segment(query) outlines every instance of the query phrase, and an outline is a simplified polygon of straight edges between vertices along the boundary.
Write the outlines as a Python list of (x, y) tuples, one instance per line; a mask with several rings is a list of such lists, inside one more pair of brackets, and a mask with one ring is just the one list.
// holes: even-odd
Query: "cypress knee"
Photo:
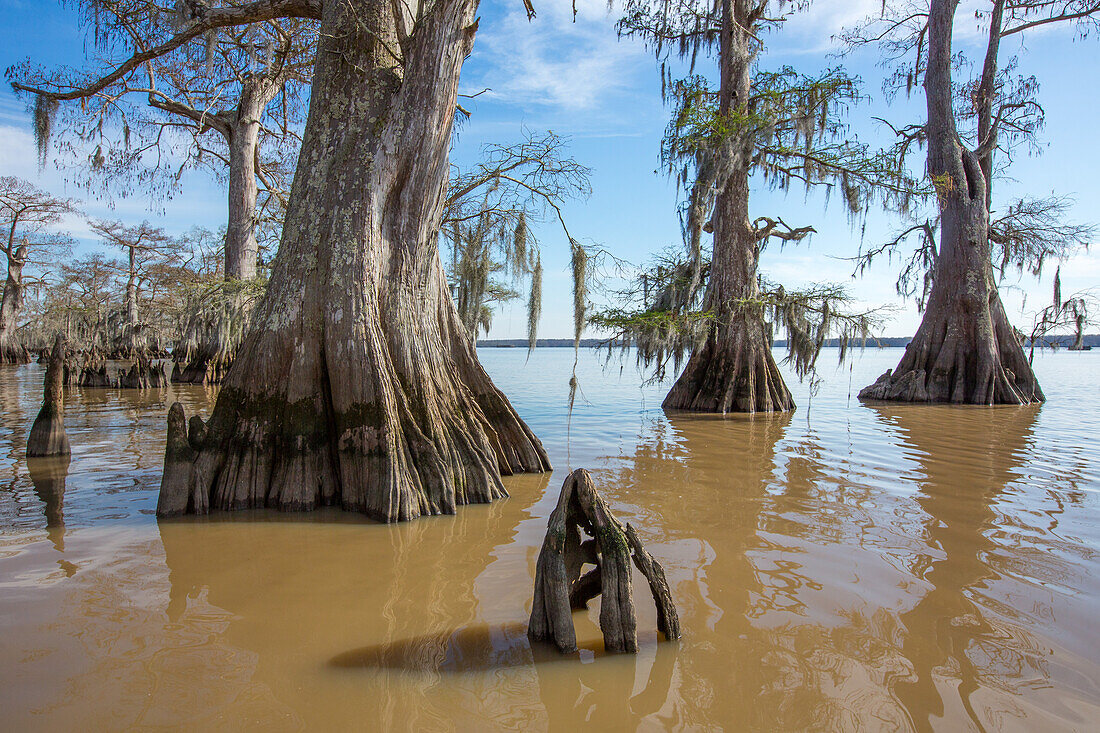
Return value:
[(180, 402), (174, 402), (170, 409), (168, 416), (168, 426), (164, 466), (157, 508), (157, 516), (164, 517), (183, 514), (189, 509), (189, 482), (190, 468), (196, 454), (193, 444), (201, 442), (204, 427), (200, 418), (193, 415), (189, 433), (184, 410)]
[(33, 424), (27, 443), (27, 457), (41, 456), (64, 455), (71, 454), (70, 445), (64, 426), (63, 382), (66, 354), (66, 345), (64, 336), (60, 333), (56, 336), (50, 361), (46, 369), (43, 405)]
[[(645, 550), (634, 528), (621, 523), (611, 512), (586, 470), (578, 468), (565, 480), (556, 509), (549, 519), (547, 532), (537, 563), (534, 599), (528, 634), (533, 641), (553, 641), (563, 654), (577, 651), (575, 628), (572, 621), (572, 608), (582, 608), (597, 595), (602, 595), (600, 622), (606, 651), (636, 653), (638, 648), (630, 566), (631, 560), (647, 579), (657, 608), (658, 628), (669, 640), (680, 637), (678, 616), (663, 569), (658, 561)], [(581, 577), (580, 570), (586, 562), (596, 567)], [(582, 531), (593, 539), (581, 542)]]

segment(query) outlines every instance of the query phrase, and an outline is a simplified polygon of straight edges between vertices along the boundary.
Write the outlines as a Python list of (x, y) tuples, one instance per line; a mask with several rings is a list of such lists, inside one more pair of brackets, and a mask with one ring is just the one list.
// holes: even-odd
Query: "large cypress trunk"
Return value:
[(30, 362), (30, 354), (21, 342), (16, 331), (18, 314), (22, 307), (24, 296), (24, 286), (22, 280), (22, 273), (27, 257), (25, 245), (13, 250), (11, 241), (9, 244), (7, 262), (7, 276), (3, 292), (3, 299), (0, 303), (0, 363), (11, 364), (24, 364)]
[(308, 119), (281, 244), (266, 295), (221, 391), (187, 478), (187, 512), (267, 506), (298, 511), (333, 503), (389, 522), (454, 511), (457, 505), (505, 497), (501, 473), (549, 470), (545, 450), (480, 367), (449, 296), (437, 248), (448, 170), (448, 152), (460, 67), (474, 40), (476, 0), (440, 0), (424, 11), (411, 36), (403, 32), (410, 18), (393, 15), (406, 5), (359, 1), (325, 3)]
[[(764, 320), (758, 285), (759, 242), (749, 217), (749, 170), (753, 140), (732, 135), (715, 154), (719, 188), (714, 211), (713, 253), (705, 304), (715, 317), (705, 343), (693, 352), (683, 372), (664, 400), (664, 408), (714, 412), (768, 412), (793, 410), (794, 403), (771, 353), (769, 329)], [(746, 111), (751, 89), (752, 64), (755, 55), (748, 29), (750, 10), (745, 0), (725, 0), (720, 48), (721, 85), (719, 109), (724, 118)]]
[(877, 381), (860, 392), (859, 399), (984, 404), (1025, 404), (1045, 399), (1000, 300), (992, 267), (989, 234), (989, 166), (982, 163), (991, 153), (970, 150), (959, 140), (952, 103), (951, 55), (952, 25), (958, 0), (933, 0), (930, 7), (928, 65), (924, 84), (927, 103), (928, 171), (933, 179), (941, 212), (940, 241), (933, 276), (933, 285), (921, 324), (896, 369), (883, 374)]

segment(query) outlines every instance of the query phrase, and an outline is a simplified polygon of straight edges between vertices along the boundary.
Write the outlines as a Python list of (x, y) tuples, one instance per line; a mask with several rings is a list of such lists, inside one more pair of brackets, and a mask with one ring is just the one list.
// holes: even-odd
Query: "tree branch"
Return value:
[(121, 79), (147, 61), (167, 54), (206, 32), (217, 28), (241, 25), (283, 17), (291, 17), (321, 19), (322, 0), (256, 0), (243, 6), (208, 9), (187, 28), (159, 45), (147, 50), (136, 53), (109, 73), (86, 86), (73, 89), (67, 92), (53, 91), (12, 81), (12, 89), (33, 93), (51, 100), (64, 101), (90, 97)]

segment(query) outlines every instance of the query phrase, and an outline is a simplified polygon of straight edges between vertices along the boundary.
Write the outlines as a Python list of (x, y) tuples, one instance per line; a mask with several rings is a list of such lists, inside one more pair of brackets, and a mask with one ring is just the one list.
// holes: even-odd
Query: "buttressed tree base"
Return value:
[(438, 252), (438, 237), (449, 170), (448, 158), (460, 68), (474, 41), (476, 1), (442, 0), (424, 6), (350, 1), (324, 4), (310, 107), (281, 243), (263, 299), (194, 450), (194, 461), (166, 464), (166, 481), (184, 483), (188, 513), (267, 507), (301, 511), (332, 504), (385, 521), (404, 521), (428, 514), (453, 513), (458, 505), (489, 502), (507, 495), (500, 475), (549, 470), (545, 449), (482, 369), (451, 299)]

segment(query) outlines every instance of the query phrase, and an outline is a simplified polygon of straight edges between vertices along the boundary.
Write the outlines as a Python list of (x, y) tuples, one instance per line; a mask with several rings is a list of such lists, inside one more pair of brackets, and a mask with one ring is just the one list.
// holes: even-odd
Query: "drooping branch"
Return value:
[(1100, 307), (1100, 301), (1094, 288), (1076, 292), (1067, 297), (1061, 295), (1060, 271), (1055, 273), (1053, 302), (1041, 309), (1034, 317), (1031, 330), (1027, 337), (1029, 349), (1028, 362), (1033, 363), (1036, 350), (1046, 348), (1055, 349), (1062, 345), (1066, 331), (1071, 331), (1073, 341), (1069, 348), (1073, 350), (1084, 350), (1083, 341), (1085, 328), (1096, 323), (1095, 315)]
[(482, 161), (466, 171), (456, 171), (452, 176), (441, 233), (449, 241), (450, 261), (447, 265), (449, 282), (463, 321), (472, 337), (480, 328), (488, 333), (495, 305), (520, 296), (517, 288), (524, 278), (532, 278), (528, 301), (529, 341), (534, 342), (541, 305), (530, 300), (537, 295), (541, 299), (541, 261), (538, 241), (532, 227), (549, 213), (557, 220), (573, 249), (576, 245), (566, 223), (562, 206), (566, 200), (586, 197), (589, 193), (589, 169), (565, 155), (567, 141), (551, 132), (528, 135), (524, 141), (510, 145), (491, 144), (484, 148)]
[(90, 97), (105, 89), (149, 61), (167, 54), (209, 31), (230, 26), (243, 25), (278, 18), (300, 18), (321, 19), (322, 0), (255, 0), (241, 6), (222, 7), (211, 9), (195, 3), (196, 13), (193, 20), (187, 27), (163, 42), (151, 48), (137, 52), (114, 68), (110, 73), (81, 85), (70, 85), (67, 91), (13, 81), (12, 86), (14, 90), (32, 93), (51, 100), (64, 101)]
[[(1045, 0), (1013, 0), (1008, 3), (1013, 22), (1001, 31), (1002, 38), (1053, 23), (1075, 22), (1079, 23), (1090, 21), (1095, 25), (1096, 16), (1100, 14), (1100, 3), (1095, 0), (1070, 0), (1056, 3)], [(1043, 17), (1034, 16), (1045, 11), (1051, 13)]]
[(1026, 197), (1011, 203), (1003, 214), (991, 220), (989, 231), (990, 241), (994, 248), (994, 262), (1002, 273), (1010, 266), (1029, 271), (1034, 276), (1042, 275), (1043, 265), (1049, 260), (1061, 261), (1087, 248), (1099, 231), (1096, 224), (1068, 221), (1069, 212), (1075, 201), (1069, 196), (1050, 196), (1042, 198)]

